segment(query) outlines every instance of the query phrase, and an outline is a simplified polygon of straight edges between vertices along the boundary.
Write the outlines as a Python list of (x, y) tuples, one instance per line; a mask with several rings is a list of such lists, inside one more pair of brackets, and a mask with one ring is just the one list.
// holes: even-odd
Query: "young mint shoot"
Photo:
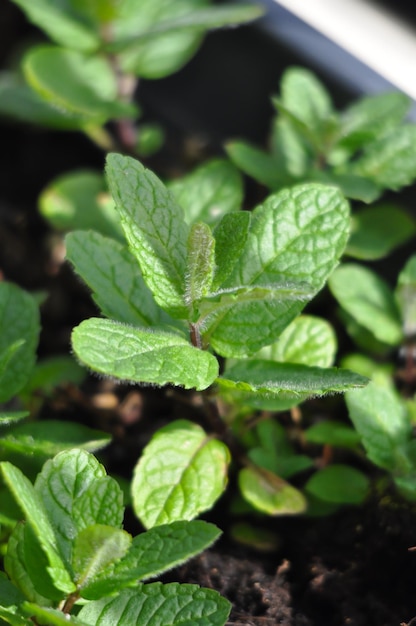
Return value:
[[(95, 626), (106, 623), (123, 626), (155, 624), (152, 616), (157, 610), (159, 626), (175, 626), (183, 623), (182, 612), (186, 610), (188, 624), (223, 626), (230, 611), (230, 603), (214, 591), (193, 585), (150, 583), (144, 582), (189, 559), (211, 545), (221, 533), (214, 525), (200, 521), (180, 521), (167, 525), (160, 525), (134, 538), (122, 528), (124, 510), (122, 492), (116, 481), (106, 474), (103, 466), (88, 452), (75, 448), (60, 453), (46, 463), (33, 485), (18, 468), (8, 462), (1, 462), (3, 478), (21, 509), (25, 521), (16, 526), (10, 537), (4, 565), (7, 576), (0, 579), (0, 618), (12, 626), (36, 624), (61, 625), (71, 623), (83, 626)], [(123, 611), (128, 602), (129, 608), (128, 617)]]

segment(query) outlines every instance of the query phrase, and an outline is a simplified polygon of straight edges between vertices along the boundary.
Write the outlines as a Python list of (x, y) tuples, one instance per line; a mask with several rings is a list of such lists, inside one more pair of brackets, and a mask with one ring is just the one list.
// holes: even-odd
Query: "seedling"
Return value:
[[(301, 185), (271, 196), (251, 214), (243, 211), (224, 211), (213, 229), (194, 213), (189, 221), (171, 191), (151, 172), (131, 158), (111, 153), (107, 159), (107, 179), (129, 247), (91, 231), (73, 232), (66, 236), (67, 256), (76, 271), (92, 289), (95, 302), (109, 319), (95, 318), (84, 321), (73, 330), (72, 345), (78, 359), (95, 372), (129, 382), (179, 386), (204, 392), (202, 397), (212, 432), (227, 440), (227, 426), (219, 413), (212, 393), (238, 402), (264, 402), (287, 408), (311, 396), (337, 392), (365, 385), (368, 380), (350, 371), (314, 365), (315, 353), (301, 362), (291, 359), (286, 362), (257, 352), (287, 330), (294, 335), (292, 346), (308, 345), (317, 329), (324, 327), (323, 339), (330, 333), (324, 322), (309, 320), (299, 326), (295, 320), (306, 303), (321, 289), (344, 250), (349, 230), (349, 207), (339, 190), (318, 184)], [(199, 425), (179, 420), (157, 434), (137, 466), (133, 486), (133, 498), (142, 522), (149, 528), (156, 522), (190, 519), (211, 506), (225, 488), (230, 453), (222, 441), (207, 435)], [(239, 480), (244, 493), (256, 491), (264, 501), (263, 510), (270, 512), (300, 511), (305, 508), (304, 496), (282, 479), (249, 461), (227, 441), (244, 466)], [(156, 484), (159, 488), (155, 510), (150, 495)], [(290, 341), (286, 335), (279, 355), (290, 349)], [(219, 358), (226, 359), (221, 375)], [(289, 328), (292, 321), (297, 325), (295, 331)]]
[(223, 626), (230, 611), (230, 603), (214, 591), (189, 584), (143, 583), (188, 560), (212, 544), (221, 533), (214, 525), (200, 521), (181, 521), (168, 525), (159, 525), (133, 538), (122, 526), (124, 512), (123, 495), (117, 482), (106, 474), (104, 467), (88, 452), (78, 449), (62, 452), (46, 462), (33, 485), (18, 468), (8, 462), (1, 463), (2, 476), (23, 513), (25, 520), (16, 526), (9, 539), (4, 565), (7, 576), (0, 577), (0, 618), (13, 626), (29, 626), (35, 623), (56, 626), (72, 623), (80, 626), (121, 625), (159, 626), (202, 625)]

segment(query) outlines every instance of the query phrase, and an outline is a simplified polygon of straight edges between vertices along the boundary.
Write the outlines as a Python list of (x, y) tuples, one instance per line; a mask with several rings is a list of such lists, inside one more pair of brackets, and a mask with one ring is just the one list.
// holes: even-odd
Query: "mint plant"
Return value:
[[(74, 0), (58, 4), (52, 0), (14, 0), (30, 21), (42, 30), (52, 43), (41, 43), (31, 47), (25, 52), (19, 73), (4, 72), (0, 81), (0, 112), (28, 123), (66, 130), (77, 130), (84, 133), (105, 150), (118, 148), (133, 153), (142, 150), (146, 153), (160, 145), (160, 130), (151, 125), (142, 127), (142, 137), (136, 122), (142, 113), (134, 98), (140, 78), (157, 79), (173, 73), (185, 64), (195, 53), (208, 30), (253, 20), (262, 14), (262, 8), (252, 5), (211, 7), (209, 0), (183, 0), (179, 2), (166, 2), (162, 0), (142, 1), (93, 0), (86, 3)], [(106, 126), (109, 121), (114, 123), (114, 134)]]
[(279, 95), (271, 98), (276, 114), (272, 122), (268, 152), (245, 141), (235, 140), (227, 143), (226, 150), (232, 161), (244, 172), (272, 190), (276, 190), (298, 183), (317, 181), (339, 187), (346, 197), (372, 206), (362, 207), (354, 213), (351, 236), (346, 251), (351, 256), (362, 259), (378, 259), (388, 254), (415, 234), (415, 222), (404, 209), (390, 201), (373, 205), (386, 190), (398, 191), (416, 179), (416, 125), (406, 122), (405, 118), (410, 106), (410, 99), (402, 93), (394, 92), (363, 98), (348, 106), (341, 112), (336, 110), (329, 92), (313, 73), (303, 68), (291, 67), (282, 76)]
[(13, 626), (34, 624), (59, 625), (70, 623), (86, 626), (97, 626), (104, 624), (177, 626), (185, 624), (223, 626), (230, 612), (230, 604), (215, 591), (190, 584), (144, 582), (189, 559), (211, 545), (221, 533), (214, 525), (201, 521), (183, 521), (157, 526), (133, 538), (122, 526), (124, 512), (123, 495), (117, 482), (107, 474), (103, 466), (88, 452), (75, 448), (61, 453), (46, 462), (33, 485), (17, 467), (7, 461), (0, 464), (3, 477), (23, 513), (25, 521), (16, 526), (9, 539), (4, 564), (6, 574), (0, 577), (0, 619)]
[[(129, 382), (179, 386), (200, 391), (213, 437), (188, 420), (175, 422), (157, 434), (137, 466), (133, 484), (135, 509), (144, 525), (191, 518), (210, 507), (225, 487), (230, 453), (222, 439), (226, 440), (237, 460), (243, 464), (240, 477), (243, 493), (261, 492), (266, 512), (287, 511), (289, 499), (292, 512), (305, 509), (304, 496), (281, 478), (247, 459), (234, 440), (228, 440), (226, 417), (220, 415), (213, 393), (240, 404), (241, 397), (288, 408), (311, 396), (333, 393), (365, 385), (368, 379), (349, 371), (330, 367), (315, 365), (313, 352), (309, 362), (283, 361), (258, 351), (275, 341), (295, 321), (305, 304), (321, 289), (344, 250), (349, 231), (348, 204), (337, 189), (317, 184), (301, 185), (272, 195), (251, 213), (226, 209), (213, 227), (199, 219), (194, 207), (190, 215), (180, 206), (172, 192), (152, 173), (132, 158), (111, 153), (107, 159), (107, 178), (128, 246), (92, 231), (76, 231), (66, 236), (67, 258), (93, 291), (93, 298), (105, 317), (85, 320), (72, 331), (72, 346), (78, 359), (95, 372)], [(322, 325), (324, 342), (330, 330), (317, 320), (294, 332), (293, 346), (300, 341), (306, 344)], [(157, 486), (158, 506), (150, 494)], [(205, 213), (207, 204), (200, 203), (200, 212)], [(206, 484), (206, 489), (197, 491), (198, 484)], [(226, 359), (220, 374), (220, 359)], [(185, 184), (180, 191), (186, 200)]]

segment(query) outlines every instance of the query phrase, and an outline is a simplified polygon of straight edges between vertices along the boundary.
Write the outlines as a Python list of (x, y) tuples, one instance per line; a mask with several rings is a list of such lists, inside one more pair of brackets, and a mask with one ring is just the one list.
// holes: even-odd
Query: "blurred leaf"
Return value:
[(269, 515), (277, 515), (296, 514), (304, 512), (306, 508), (306, 501), (301, 492), (278, 476), (264, 469), (251, 467), (240, 470), (238, 479), (241, 492), (244, 498), (258, 510)]
[(369, 488), (369, 479), (361, 472), (354, 468), (344, 465), (330, 465), (316, 472), (308, 481), (305, 486), (305, 491), (326, 502), (341, 504), (360, 504), (366, 498)]

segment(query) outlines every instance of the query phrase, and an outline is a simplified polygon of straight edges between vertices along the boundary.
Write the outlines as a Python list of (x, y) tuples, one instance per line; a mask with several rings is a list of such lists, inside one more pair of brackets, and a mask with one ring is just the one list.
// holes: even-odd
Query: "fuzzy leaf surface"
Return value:
[(27, 382), (35, 363), (40, 326), (38, 306), (31, 295), (12, 283), (0, 282), (0, 289), (0, 402), (5, 402), (14, 396)]
[(52, 525), (48, 510), (34, 487), (18, 468), (7, 462), (2, 462), (1, 467), (4, 479), (8, 487), (13, 494), (24, 514), (27, 521), (44, 553), (47, 558), (49, 565), (47, 569), (52, 578), (57, 589), (66, 593), (72, 593), (75, 589), (67, 569), (61, 556), (59, 543)]
[(115, 598), (104, 598), (100, 600), (91, 602), (82, 608), (78, 617), (86, 622), (98, 626), (105, 626), (109, 623), (113, 626), (123, 626), (127, 624), (131, 626), (224, 626), (231, 608), (230, 603), (213, 590), (201, 588), (197, 585), (173, 583), (164, 585), (160, 583), (139, 584), (136, 589), (124, 590)]
[(79, 229), (86, 230), (91, 229), (107, 236), (124, 241), (123, 233), (113, 201), (106, 190), (104, 178), (101, 173), (86, 169), (84, 170), (77, 170), (60, 176), (50, 182), (47, 187), (43, 189), (38, 201), (40, 212), (56, 229), (66, 231)]
[(306, 500), (300, 491), (275, 474), (262, 468), (253, 468), (244, 468), (239, 472), (238, 481), (241, 492), (244, 498), (258, 510), (269, 515), (295, 514), (304, 512), (306, 508)]
[(107, 572), (98, 577), (83, 589), (82, 596), (89, 599), (98, 599), (106, 595), (112, 594), (114, 590), (129, 586), (135, 586), (140, 581), (155, 577), (168, 570), (188, 560), (210, 546), (220, 536), (220, 531), (214, 525), (201, 521), (178, 521), (167, 524), (156, 526), (134, 537), (131, 548), (125, 557), (117, 563)]
[(189, 224), (196, 221), (202, 221), (210, 225), (217, 223), (220, 218), (227, 213), (239, 210), (243, 200), (243, 187), (242, 178), (235, 166), (228, 161), (221, 159), (213, 159), (202, 165), (189, 174), (168, 184), (168, 188), (173, 194), (179, 204), (183, 207), (185, 219)]
[(122, 380), (163, 385), (170, 383), (200, 390), (207, 388), (215, 379), (218, 374), (218, 362), (214, 356), (194, 347), (181, 335), (170, 333), (130, 327), (111, 320), (92, 318), (83, 322), (72, 331), (72, 343), (75, 353), (82, 362), (93, 370), (105, 375), (112, 376)]
[(108, 154), (106, 172), (110, 189), (120, 216), (122, 226), (133, 255), (137, 258), (144, 278), (159, 305), (173, 316), (186, 318), (186, 309), (184, 301), (185, 280), (187, 261), (187, 246), (189, 229), (184, 219), (183, 211), (172, 195), (158, 178), (134, 159), (116, 154)]
[(52, 524), (60, 552), (69, 564), (71, 560), (73, 542), (78, 533), (85, 528), (95, 523), (116, 526), (121, 526), (124, 512), (122, 491), (115, 480), (106, 475), (105, 469), (92, 454), (80, 449), (72, 449), (60, 453), (45, 463), (41, 472), (37, 477), (35, 487), (47, 511)]
[(346, 393), (345, 398), (350, 418), (361, 438), (362, 443), (367, 453), (368, 458), (378, 466), (391, 471), (399, 466), (402, 454), (402, 449), (411, 437), (411, 422), (404, 405), (393, 390), (372, 382), (364, 389)]
[(209, 226), (202, 222), (197, 222), (191, 225), (188, 243), (188, 250), (185, 299), (188, 304), (191, 305), (198, 302), (209, 293), (212, 283), (214, 273), (215, 261), (215, 240)]
[(362, 326), (373, 334), (378, 340), (390, 345), (397, 345), (402, 339), (402, 328), (400, 314), (393, 293), (385, 281), (378, 277), (376, 273), (369, 269), (357, 264), (345, 264), (337, 268), (330, 278), (328, 284), (334, 296), (345, 311)]
[(212, 290), (219, 289), (232, 272), (236, 263), (243, 250), (247, 239), (250, 222), (250, 213), (245, 211), (226, 213), (214, 230), (215, 244), (215, 260), (216, 266), (214, 278), (212, 286)]
[[(224, 289), (240, 286), (261, 287), (281, 282), (308, 284), (312, 287), (308, 300), (320, 290), (336, 266), (346, 244), (349, 232), (349, 213), (348, 204), (338, 190), (316, 184), (304, 184), (272, 195), (252, 213), (251, 227), (245, 247), (231, 275), (224, 285)], [(208, 334), (213, 347), (222, 356), (243, 356), (254, 352), (274, 341), (302, 309), (305, 303), (294, 301), (290, 296), (286, 299), (251, 303), (229, 309), (220, 319), (216, 318), (213, 328), (208, 328)]]
[(201, 427), (186, 420), (178, 420), (159, 430), (145, 448), (142, 456), (136, 466), (132, 483), (133, 507), (136, 514), (146, 528), (180, 520), (190, 520), (211, 507), (225, 489), (227, 482), (227, 470), (230, 459), (228, 448), (220, 441), (209, 437)]
[(93, 291), (93, 299), (104, 315), (112, 319), (136, 326), (144, 326), (159, 325), (170, 322), (171, 318), (160, 309), (157, 305), (152, 294), (142, 277), (137, 261), (128, 249), (116, 241), (92, 231), (77, 231), (68, 234), (65, 239), (66, 243), (66, 256), (76, 271)]

